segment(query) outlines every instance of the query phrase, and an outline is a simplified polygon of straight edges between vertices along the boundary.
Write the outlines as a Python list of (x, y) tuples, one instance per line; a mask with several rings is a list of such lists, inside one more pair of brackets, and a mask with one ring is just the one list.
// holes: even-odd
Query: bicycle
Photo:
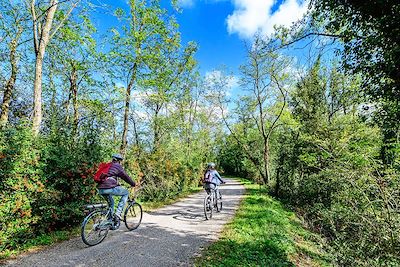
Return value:
[[(118, 220), (108, 202), (99, 204), (93, 204), (85, 206), (89, 213), (84, 219), (81, 226), (81, 236), (82, 240), (86, 245), (93, 246), (102, 242), (107, 235), (109, 230), (115, 230), (119, 228), (120, 224), (120, 220)], [(136, 202), (136, 196), (140, 188), (135, 190), (132, 199), (129, 195), (123, 218), (121, 219), (125, 224), (128, 230), (132, 231), (138, 228), (141, 222), (143, 214), (142, 208), (140, 204)]]
[(209, 190), (207, 190), (207, 194), (204, 199), (204, 212), (206, 220), (208, 220), (212, 218), (212, 216), (214, 208), (216, 208), (216, 211), (219, 212), (222, 210), (222, 195), (218, 188), (218, 185), (215, 185), (215, 188), (209, 188)]

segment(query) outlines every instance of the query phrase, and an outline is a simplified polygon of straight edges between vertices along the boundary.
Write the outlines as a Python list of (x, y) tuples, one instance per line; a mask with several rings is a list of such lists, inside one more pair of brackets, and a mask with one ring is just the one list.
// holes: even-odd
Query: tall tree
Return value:
[[(228, 127), (238, 143), (241, 145), (247, 156), (252, 162), (261, 177), (264, 184), (268, 184), (271, 179), (270, 167), (271, 155), (270, 138), (275, 129), (279, 124), (279, 120), (285, 108), (287, 100), (286, 97), (286, 89), (288, 81), (288, 77), (287, 68), (289, 65), (288, 59), (269, 50), (271, 49), (266, 49), (265, 42), (261, 36), (256, 35), (253, 44), (247, 48), (247, 61), (245, 65), (241, 66), (242, 77), (241, 82), (242, 86), (247, 89), (249, 93), (242, 101), (246, 108), (251, 111), (251, 118), (252, 126), (256, 128), (261, 141), (261, 149), (257, 150), (251, 149), (246, 141), (241, 140), (238, 135), (231, 127)], [(258, 151), (262, 156), (256, 155)]]
[(72, 3), (70, 8), (65, 15), (64, 14), (58, 23), (54, 28), (53, 22), (59, 4), (59, 0), (51, 0), (49, 4), (44, 4), (40, 3), (36, 6), (36, 0), (32, 0), (30, 6), (32, 21), (33, 40), (35, 55), (35, 67), (34, 90), (33, 117), (32, 131), (36, 136), (39, 132), (42, 120), (42, 85), (43, 63), (44, 58), (47, 46), (50, 40), (54, 35), (62, 26), (78, 3), (79, 1)]
[[(324, 34), (340, 39), (343, 43), (343, 48), (340, 52), (343, 57), (343, 66), (347, 72), (361, 74), (363, 79), (363, 89), (369, 95), (372, 102), (379, 102), (377, 116), (377, 121), (381, 126), (385, 141), (382, 151), (382, 158), (385, 163), (393, 164), (399, 156), (395, 145), (399, 146), (400, 127), (398, 122), (400, 117), (400, 3), (396, 0), (369, 0), (365, 1), (347, 0), (314, 0), (312, 2), (314, 7), (312, 25), (323, 25)], [(315, 27), (312, 27), (313, 32)]]
[[(170, 45), (167, 42), (171, 42), (176, 45), (174, 38), (172, 38), (178, 26), (176, 23), (170, 23), (171, 19), (166, 9), (161, 8), (159, 1), (139, 0), (130, 0), (130, 13), (127, 17), (121, 9), (117, 10), (116, 14), (123, 23), (122, 29), (113, 28), (114, 35), (113, 40), (113, 48), (110, 54), (113, 60), (113, 69), (116, 70), (116, 78), (120, 80), (124, 80), (126, 84), (125, 105), (124, 109), (123, 128), (120, 150), (122, 154), (126, 154), (129, 119), (129, 115), (131, 110), (131, 96), (134, 86), (138, 87), (143, 76), (147, 73), (151, 73), (153, 70), (152, 62), (161, 57), (161, 47)], [(123, 34), (118, 33), (122, 30)]]
[(182, 80), (184, 75), (190, 75), (196, 63), (193, 57), (197, 49), (196, 45), (194, 43), (190, 43), (181, 54), (180, 47), (180, 40), (178, 32), (171, 32), (165, 44), (159, 47), (160, 51), (159, 52), (160, 56), (155, 59), (151, 64), (151, 71), (146, 79), (143, 89), (150, 95), (146, 102), (146, 106), (150, 107), (152, 110), (153, 136), (153, 150), (157, 150), (158, 146), (160, 145), (161, 139), (164, 133), (168, 132), (168, 128), (174, 126), (166, 124), (170, 127), (163, 127), (162, 110), (166, 111), (169, 104), (174, 104), (176, 97), (185, 88), (185, 84)]
[(92, 77), (94, 72), (98, 71), (100, 65), (98, 61), (100, 61), (96, 52), (96, 42), (92, 36), (96, 30), (87, 15), (85, 10), (81, 10), (79, 16), (73, 16), (65, 23), (49, 48), (51, 60), (57, 65), (57, 72), (63, 75), (59, 78), (68, 84), (68, 96), (65, 102), (65, 122), (69, 123), (70, 110), (69, 109), (72, 100), (72, 131), (74, 137), (78, 134), (79, 110), (79, 96), (86, 82), (86, 88), (95, 82)]
[(10, 68), (10, 73), (5, 83), (4, 91), (3, 100), (1, 107), (0, 120), (0, 126), (4, 125), (8, 122), (9, 114), (9, 109), (15, 85), (17, 79), (18, 69), (18, 64), (19, 58), (18, 47), (20, 44), (20, 39), (22, 35), (24, 30), (26, 30), (26, 24), (25, 15), (23, 11), (17, 5), (8, 3), (9, 4), (2, 3), (0, 7), (2, 11), (2, 15), (0, 17), (0, 30), (4, 35), (1, 41), (7, 40), (8, 44), (8, 53)]

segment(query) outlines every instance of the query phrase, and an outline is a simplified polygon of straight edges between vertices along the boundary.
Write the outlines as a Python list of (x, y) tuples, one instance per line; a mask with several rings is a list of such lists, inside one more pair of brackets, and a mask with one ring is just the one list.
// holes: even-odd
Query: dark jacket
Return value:
[(121, 165), (117, 162), (112, 162), (112, 164), (108, 172), (108, 178), (105, 179), (98, 184), (98, 189), (106, 189), (113, 188), (119, 185), (117, 177), (121, 178), (126, 182), (132, 186), (135, 186), (135, 182), (133, 181), (131, 177), (128, 176)]

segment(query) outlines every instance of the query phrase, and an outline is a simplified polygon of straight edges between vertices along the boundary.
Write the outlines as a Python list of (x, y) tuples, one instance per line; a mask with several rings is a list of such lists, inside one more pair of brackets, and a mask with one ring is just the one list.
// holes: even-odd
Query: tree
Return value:
[(4, 125), (8, 122), (9, 114), (9, 109), (17, 77), (19, 71), (18, 66), (19, 56), (18, 47), (20, 44), (20, 39), (23, 33), (26, 29), (26, 23), (25, 16), (24, 12), (20, 10), (20, 8), (15, 5), (8, 3), (9, 4), (2, 3), (0, 7), (2, 11), (2, 15), (0, 17), (0, 29), (5, 35), (1, 40), (7, 40), (8, 44), (8, 50), (9, 62), (11, 69), (9, 77), (6, 81), (4, 89), (3, 101), (1, 106), (0, 121), (0, 126)]
[(256, 142), (260, 145), (261, 149), (257, 149), (251, 148), (248, 143), (241, 141), (238, 135), (232, 128), (228, 126), (227, 119), (225, 121), (230, 131), (245, 152), (249, 160), (251, 161), (261, 177), (264, 184), (269, 184), (271, 179), (270, 166), (271, 156), (270, 139), (273, 132), (279, 124), (278, 122), (286, 106), (286, 91), (285, 86), (287, 86), (288, 80), (287, 68), (289, 63), (287, 59), (283, 56), (275, 53), (266, 48), (265, 42), (260, 35), (256, 35), (251, 46), (247, 48), (247, 63), (241, 67), (242, 78), (241, 85), (248, 90), (250, 94), (241, 99), (244, 106), (243, 110), (249, 110), (252, 124), (250, 128), (254, 127), (257, 131), (258, 137)]
[(34, 85), (33, 122), (32, 129), (34, 134), (38, 135), (43, 116), (42, 113), (42, 83), (43, 61), (48, 43), (54, 35), (62, 26), (79, 2), (79, 0), (73, 3), (67, 13), (62, 17), (57, 26), (53, 26), (54, 18), (59, 4), (58, 0), (51, 0), (49, 4), (41, 5), (41, 3), (36, 7), (36, 0), (32, 0), (30, 7), (32, 18), (33, 41), (35, 54), (35, 72)]
[(303, 125), (304, 131), (312, 133), (322, 128), (326, 127), (328, 115), (328, 102), (326, 98), (327, 84), (327, 79), (321, 75), (321, 63), (319, 58), (310, 70), (307, 76), (301, 79), (301, 80), (297, 85), (297, 90), (294, 90), (292, 100), (293, 112), (297, 118)]
[(343, 58), (343, 66), (348, 73), (361, 74), (363, 81), (363, 89), (373, 102), (378, 102), (379, 107), (376, 118), (378, 123), (382, 128), (385, 144), (382, 149), (382, 159), (387, 164), (393, 164), (399, 156), (396, 148), (399, 144), (400, 127), (398, 123), (400, 119), (400, 107), (399, 103), (400, 95), (400, 3), (396, 0), (363, 1), (347, 0), (334, 1), (328, 0), (313, 0), (314, 7), (312, 25), (312, 30), (320, 24), (326, 33), (342, 41), (343, 49), (339, 51)]
[(173, 125), (166, 123), (162, 123), (162, 111), (169, 109), (168, 105), (170, 104), (174, 105), (175, 99), (185, 88), (185, 83), (182, 78), (186, 75), (190, 75), (196, 65), (193, 56), (197, 49), (196, 43), (189, 43), (182, 53), (180, 50), (180, 40), (179, 35), (175, 32), (171, 32), (172, 36), (168, 38), (170, 41), (159, 47), (159, 57), (153, 58), (149, 64), (151, 70), (146, 77), (143, 87), (147, 95), (146, 104), (152, 111), (153, 137), (153, 150), (156, 150), (160, 144), (163, 134), (167, 133)]
[(127, 140), (131, 99), (131, 94), (134, 86), (138, 87), (144, 75), (151, 75), (155, 68), (154, 62), (160, 62), (162, 57), (162, 47), (179, 46), (178, 34), (176, 30), (178, 26), (168, 14), (166, 9), (161, 8), (159, 1), (137, 0), (130, 0), (130, 13), (127, 17), (123, 10), (119, 9), (115, 13), (123, 23), (122, 29), (115, 28), (112, 30), (114, 34), (113, 39), (113, 47), (110, 54), (112, 58), (116, 79), (123, 80), (126, 84), (125, 103), (123, 121), (123, 128), (120, 152), (125, 155), (127, 145)]
[(61, 74), (60, 80), (65, 81), (59, 86), (63, 88), (63, 84), (68, 84), (68, 98), (65, 102), (65, 120), (66, 124), (70, 124), (70, 104), (72, 100), (72, 134), (75, 138), (78, 133), (78, 125), (80, 116), (79, 111), (79, 97), (85, 87), (87, 92), (95, 82), (92, 76), (94, 72), (98, 71), (102, 61), (96, 50), (96, 43), (92, 36), (96, 30), (92, 24), (88, 16), (87, 11), (81, 10), (79, 16), (72, 16), (59, 31), (59, 35), (54, 37), (53, 44), (49, 44), (49, 49), (51, 65), (55, 65), (52, 71), (57, 74)]

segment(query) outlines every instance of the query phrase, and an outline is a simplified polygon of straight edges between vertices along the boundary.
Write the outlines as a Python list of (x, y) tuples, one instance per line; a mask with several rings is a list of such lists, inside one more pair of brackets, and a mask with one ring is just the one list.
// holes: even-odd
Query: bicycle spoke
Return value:
[(218, 194), (216, 194), (216, 206), (217, 212), (220, 212), (222, 209), (222, 196), (221, 192), (218, 191)]
[(207, 221), (208, 220), (212, 218), (212, 209), (213, 211), (212, 199), (211, 195), (206, 195), (205, 199), (204, 200), (204, 213)]
[(99, 210), (95, 210), (88, 215), (84, 220), (82, 224), (81, 231), (81, 236), (84, 243), (90, 246), (95, 245), (103, 241), (107, 234), (110, 226), (106, 224), (107, 221), (103, 211)]
[(141, 205), (135, 202), (133, 203), (128, 205), (124, 215), (124, 219), (126, 227), (130, 230), (132, 230), (136, 229), (140, 225), (142, 218), (142, 209)]

